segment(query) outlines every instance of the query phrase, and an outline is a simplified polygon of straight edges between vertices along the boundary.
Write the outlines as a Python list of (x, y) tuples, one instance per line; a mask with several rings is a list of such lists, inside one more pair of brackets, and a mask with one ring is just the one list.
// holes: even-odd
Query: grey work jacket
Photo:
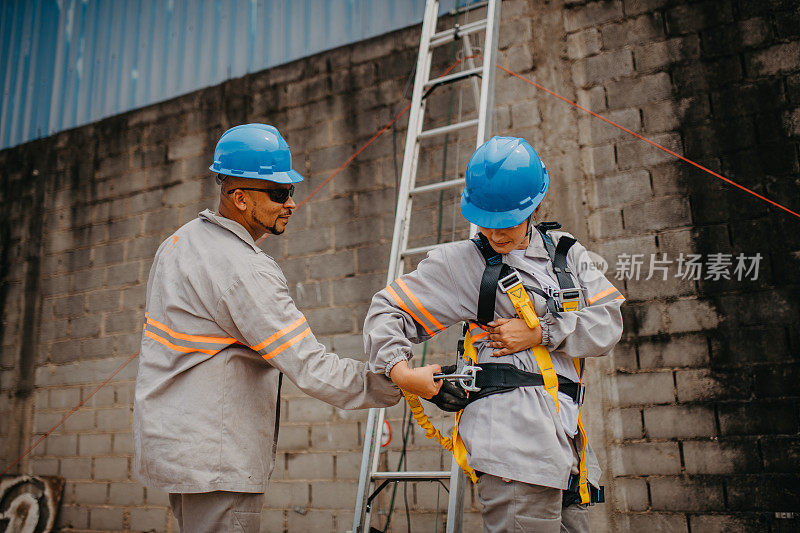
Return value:
[(262, 251), (242, 225), (206, 210), (163, 242), (157, 252), (148, 280), (145, 321), (135, 393), (134, 418), (134, 473), (143, 484), (165, 491), (186, 493), (215, 491), (264, 492), (274, 465), (279, 399), (279, 373), (283, 373), (307, 394), (344, 409), (390, 406), (398, 401), (401, 393), (382, 372), (371, 372), (365, 363), (327, 353), (290, 297), (284, 275), (276, 262)]
[[(374, 296), (364, 324), (365, 345), (373, 371), (388, 373), (398, 361), (412, 358), (411, 343), (422, 342), (454, 323), (476, 320), (480, 282), (486, 262), (472, 241), (460, 241), (432, 250), (413, 272), (403, 275)], [(565, 432), (552, 397), (541, 387), (520, 387), (510, 392), (486, 397), (468, 405), (461, 416), (459, 428), (468, 453), (468, 464), (476, 470), (528, 483), (563, 489), (567, 489), (573, 458), (570, 438)], [(529, 291), (542, 327), (543, 345), (553, 354), (574, 358), (601, 356), (609, 352), (620, 339), (622, 331), (621, 304), (625, 299), (597, 269), (587, 268), (591, 261), (584, 247), (576, 242), (567, 254), (567, 262), (572, 271), (575, 285), (584, 289), (580, 309), (572, 312), (561, 312), (559, 319), (548, 312), (545, 299)], [(518, 270), (524, 285), (543, 289), (530, 270), (530, 261), (541, 262), (555, 279), (550, 260), (539, 232), (534, 232), (524, 258), (505, 254), (502, 261)], [(479, 362), (510, 363), (523, 370), (538, 373), (538, 365), (530, 349), (500, 357), (492, 357), (493, 348), (487, 346), (488, 336), (480, 336), (475, 343)], [(496, 297), (495, 318), (516, 316), (511, 300), (498, 289)], [(601, 471), (593, 451), (588, 447), (588, 479), (597, 487)], [(555, 243), (567, 233), (552, 231), (548, 233)], [(580, 450), (582, 445), (579, 434), (575, 438)]]

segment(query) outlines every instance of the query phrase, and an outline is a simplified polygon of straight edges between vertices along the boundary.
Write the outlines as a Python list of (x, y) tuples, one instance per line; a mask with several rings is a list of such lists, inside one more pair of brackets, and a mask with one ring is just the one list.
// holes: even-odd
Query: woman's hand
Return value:
[(541, 326), (531, 329), (524, 320), (517, 318), (499, 318), (488, 324), (489, 340), (488, 346), (500, 349), (493, 352), (494, 357), (502, 356), (525, 350), (541, 344), (542, 340), (542, 333)]
[(393, 366), (390, 372), (390, 377), (393, 382), (406, 392), (411, 393), (426, 399), (430, 399), (438, 393), (442, 385), (442, 380), (434, 381), (433, 375), (440, 372), (441, 368), (439, 364), (432, 364), (417, 368), (410, 368), (407, 361), (401, 361)]

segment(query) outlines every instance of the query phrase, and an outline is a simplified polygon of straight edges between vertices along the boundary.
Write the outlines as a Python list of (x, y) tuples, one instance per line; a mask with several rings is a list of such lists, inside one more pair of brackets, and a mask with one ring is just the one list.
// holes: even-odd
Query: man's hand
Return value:
[(500, 318), (488, 324), (489, 337), (490, 341), (487, 346), (500, 349), (493, 352), (494, 357), (502, 356), (525, 350), (541, 344), (542, 340), (542, 333), (541, 326), (531, 329), (524, 320), (517, 318)]
[(433, 381), (433, 375), (440, 372), (441, 368), (439, 364), (432, 364), (417, 368), (410, 368), (407, 361), (401, 361), (393, 366), (390, 372), (390, 377), (393, 382), (406, 392), (411, 393), (426, 399), (430, 399), (438, 393), (442, 385), (442, 381)]

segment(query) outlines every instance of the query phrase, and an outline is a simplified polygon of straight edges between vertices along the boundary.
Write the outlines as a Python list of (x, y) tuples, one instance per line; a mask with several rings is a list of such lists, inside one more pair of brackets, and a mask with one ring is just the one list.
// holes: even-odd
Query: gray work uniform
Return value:
[[(449, 326), (461, 321), (476, 321), (480, 282), (486, 262), (472, 241), (462, 241), (433, 249), (413, 272), (404, 275), (374, 296), (364, 325), (365, 347), (374, 371), (388, 373), (396, 362), (411, 358), (411, 343), (422, 342)], [(499, 477), (563, 490), (567, 488), (573, 460), (573, 440), (565, 431), (553, 400), (543, 387), (520, 387), (510, 392), (488, 396), (467, 406), (462, 414), (459, 429), (468, 453), (467, 462), (473, 469)], [(624, 298), (599, 270), (589, 267), (591, 260), (583, 246), (576, 242), (570, 249), (567, 258), (575, 286), (583, 288), (579, 311), (561, 312), (558, 318), (549, 312), (544, 298), (529, 291), (542, 327), (542, 345), (548, 349), (553, 357), (578, 358), (606, 355), (620, 339), (622, 331), (621, 305)], [(540, 235), (535, 230), (523, 257), (504, 255), (503, 261), (518, 271), (523, 282), (528, 287), (543, 288), (532, 271), (531, 264), (537, 264), (555, 278), (551, 262)], [(538, 373), (538, 366), (531, 350), (493, 358), (488, 336), (479, 334), (475, 343), (478, 362), (510, 363), (523, 370)], [(510, 299), (498, 289), (496, 296), (495, 318), (517, 316)], [(594, 453), (588, 446), (588, 481), (597, 487), (601, 472)], [(555, 243), (568, 233), (552, 231), (548, 233)], [(583, 448), (578, 434), (574, 439), (579, 449)]]
[(381, 372), (371, 372), (365, 363), (327, 353), (290, 297), (284, 276), (276, 262), (262, 251), (242, 225), (207, 210), (160, 244), (148, 280), (145, 323), (135, 393), (134, 420), (134, 473), (143, 484), (172, 493), (196, 493), (218, 491), (264, 493), (274, 465), (279, 403), (279, 376), (283, 373), (305, 393), (343, 409), (391, 406), (400, 399), (399, 389)]

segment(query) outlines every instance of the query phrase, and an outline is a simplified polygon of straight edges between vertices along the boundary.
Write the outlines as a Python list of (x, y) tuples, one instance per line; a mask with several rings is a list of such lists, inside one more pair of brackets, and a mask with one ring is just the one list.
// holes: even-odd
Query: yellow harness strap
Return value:
[[(579, 405), (578, 412), (578, 429), (581, 440), (581, 452), (579, 462), (579, 493), (582, 504), (587, 504), (591, 502), (590, 492), (588, 484), (587, 454), (588, 444), (588, 440), (582, 420), (581, 408)], [(573, 359), (573, 363), (577, 372), (579, 378), (579, 382), (582, 382), (581, 359)]]

